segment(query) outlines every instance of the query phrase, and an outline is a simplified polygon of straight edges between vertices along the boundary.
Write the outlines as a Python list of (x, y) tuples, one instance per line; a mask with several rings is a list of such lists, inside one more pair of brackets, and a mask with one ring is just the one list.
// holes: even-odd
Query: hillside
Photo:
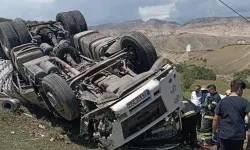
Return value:
[[(217, 72), (217, 74), (231, 74), (235, 72), (235, 71), (239, 71), (250, 68), (250, 61), (249, 63), (250, 57), (250, 45), (238, 45), (234, 46), (230, 46), (211, 52), (198, 52), (190, 53), (189, 56), (190, 60), (186, 61), (187, 64), (193, 64), (205, 66), (209, 68), (211, 68)], [(203, 60), (206, 59), (206, 61)]]
[(216, 36), (236, 36), (249, 37), (250, 35), (250, 24), (243, 19), (239, 17), (226, 17), (222, 18), (216, 17), (211, 17), (207, 18), (200, 18), (192, 20), (187, 23), (177, 30), (177, 34), (181, 33), (202, 34)]
[(145, 21), (138, 19), (139, 20), (134, 20), (123, 22), (124, 23), (115, 24), (109, 23), (111, 24), (103, 24), (95, 26), (91, 26), (90, 28), (96, 30), (110, 30), (108, 29), (116, 30), (120, 30), (124, 31), (125, 30), (129, 30), (139, 26), (148, 25), (157, 25), (155, 26), (160, 25), (169, 24), (178, 25), (178, 23), (173, 21), (168, 21), (156, 19), (151, 19), (147, 21)]
[(157, 49), (162, 54), (170, 52), (184, 52), (188, 44), (190, 44), (193, 50), (205, 50), (209, 49), (216, 50), (220, 48), (230, 44), (235, 44), (239, 40), (244, 40), (249, 44), (250, 29), (250, 25), (244, 20), (238, 17), (229, 17), (225, 18), (212, 17), (208, 18), (200, 18), (192, 20), (183, 25), (173, 22), (162, 21), (157, 19), (151, 19), (147, 21), (138, 20), (130, 21), (118, 24), (110, 24), (100, 25), (95, 27), (91, 27), (91, 29), (99, 30), (101, 32), (115, 36), (119, 35), (125, 32), (133, 30), (139, 31), (147, 35), (153, 43)]
[[(239, 40), (245, 40), (247, 44), (250, 42), (248, 37), (250, 36), (250, 25), (246, 21), (239, 17), (209, 17), (207, 18), (200, 18), (192, 20), (182, 25), (181, 25), (176, 22), (172, 21), (168, 21), (156, 19), (151, 19), (147, 21), (139, 20), (132, 20), (117, 24), (106, 24), (95, 26), (90, 26), (89, 28), (94, 30), (98, 30), (104, 34), (108, 34), (112, 36), (119, 36), (125, 32), (133, 30), (142, 32), (148, 36), (156, 48), (158, 52), (164, 55), (170, 52), (174, 52), (178, 53), (186, 51), (186, 47), (189, 43), (191, 45), (191, 49), (195, 51), (200, 50), (205, 50), (209, 49), (216, 50), (221, 48), (230, 44), (235, 44)], [(25, 21), (30, 24), (39, 23), (36, 21)], [(0, 22), (3, 21), (10, 21), (10, 19), (0, 18)]]

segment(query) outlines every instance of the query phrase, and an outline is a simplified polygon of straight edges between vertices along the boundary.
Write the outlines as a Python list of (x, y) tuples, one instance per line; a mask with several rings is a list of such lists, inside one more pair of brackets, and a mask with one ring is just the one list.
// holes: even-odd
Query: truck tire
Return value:
[(74, 60), (75, 61), (77, 62), (77, 53), (76, 49), (69, 44), (70, 43), (65, 42), (63, 43), (58, 45), (58, 47), (54, 49), (54, 52), (57, 57), (65, 61), (66, 61), (64, 58), (65, 54), (70, 54), (71, 56)]
[(72, 15), (75, 21), (77, 29), (78, 29), (78, 33), (85, 31), (89, 30), (88, 29), (86, 21), (84, 17), (80, 11), (74, 10), (76, 11), (69, 11)]
[(10, 57), (9, 53), (12, 48), (20, 45), (21, 43), (19, 41), (18, 35), (16, 33), (11, 24), (12, 23), (7, 22), (3, 22), (1, 23), (0, 24), (0, 42), (3, 50), (7, 57), (10, 59)]
[(73, 91), (70, 87), (66, 82), (66, 81), (56, 74), (54, 74), (52, 73), (43, 78), (41, 83), (42, 89), (42, 90), (46, 96), (46, 97), (51, 105), (56, 111), (59, 115), (69, 121), (73, 120), (76, 118), (80, 115), (80, 109), (77, 98), (76, 97)]
[(73, 17), (71, 13), (67, 12), (60, 12), (62, 13), (58, 13), (56, 17), (56, 21), (59, 22), (61, 22), (65, 29), (66, 30), (69, 32), (70, 32), (71, 36), (72, 39), (74, 35), (78, 33), (78, 31), (77, 26)]
[(121, 47), (122, 49), (127, 48), (127, 50), (129, 50), (134, 54), (134, 58), (132, 61), (135, 73), (141, 73), (149, 70), (157, 59), (157, 56), (156, 51), (153, 45), (147, 37), (143, 34), (139, 32), (133, 31), (123, 35), (121, 38)]
[(20, 43), (23, 44), (31, 43), (32, 39), (26, 26), (22, 20), (20, 19), (15, 19), (15, 20), (11, 22), (11, 24), (13, 27), (15, 31), (18, 36)]
[(0, 59), (8, 59), (5, 53), (4, 52), (3, 48), (2, 47), (0, 42)]

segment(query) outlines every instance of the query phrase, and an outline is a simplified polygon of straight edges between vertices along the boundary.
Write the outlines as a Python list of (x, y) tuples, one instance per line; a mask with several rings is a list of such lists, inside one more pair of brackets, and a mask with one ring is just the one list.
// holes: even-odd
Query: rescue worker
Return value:
[(197, 122), (196, 114), (198, 110), (197, 109), (197, 108), (191, 101), (184, 98), (182, 102), (183, 102), (184, 106), (185, 106), (182, 111), (182, 127), (183, 141), (184, 145), (188, 145), (195, 149), (196, 148), (197, 140), (196, 126)]
[(207, 98), (206, 108), (203, 120), (204, 129), (204, 133), (205, 141), (204, 145), (211, 145), (213, 144), (212, 139), (212, 125), (214, 114), (214, 110), (217, 104), (221, 99), (221, 98), (219, 94), (216, 90), (216, 86), (212, 84), (207, 87), (208, 88), (209, 96)]
[(197, 114), (201, 113), (200, 114), (201, 119), (200, 117), (200, 123), (199, 120), (198, 121), (199, 117), (197, 120), (200, 124), (200, 126), (197, 122), (197, 131), (200, 132), (201, 124), (202, 120), (204, 113), (204, 107), (203, 107), (206, 101), (208, 93), (207, 87), (203, 85), (201, 88), (202, 97), (201, 100), (200, 112), (198, 113)]
[(208, 92), (207, 92), (204, 102), (201, 106), (201, 113), (203, 116), (204, 119), (204, 115), (207, 109), (208, 101), (208, 97), (210, 97), (210, 93)]

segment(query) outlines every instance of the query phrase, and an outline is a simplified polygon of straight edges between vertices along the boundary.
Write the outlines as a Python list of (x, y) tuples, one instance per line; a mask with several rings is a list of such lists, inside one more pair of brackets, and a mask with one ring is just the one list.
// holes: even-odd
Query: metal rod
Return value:
[(95, 63), (95, 61), (89, 58), (82, 55), (79, 55), (79, 56), (87, 61), (89, 61), (93, 63)]
[(56, 57), (52, 57), (52, 59), (53, 59), (59, 63), (64, 67), (68, 69), (69, 71), (75, 75), (77, 75), (81, 73), (76, 69), (71, 67), (71, 66), (60, 59)]

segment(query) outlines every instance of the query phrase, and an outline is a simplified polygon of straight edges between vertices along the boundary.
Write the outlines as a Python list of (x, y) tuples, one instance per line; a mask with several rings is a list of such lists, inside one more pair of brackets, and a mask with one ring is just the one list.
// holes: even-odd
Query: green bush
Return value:
[(177, 72), (179, 72), (181, 75), (181, 85), (183, 90), (188, 90), (190, 87), (195, 81), (196, 80), (216, 80), (216, 74), (213, 70), (198, 66), (192, 65), (187, 65), (184, 63), (180, 64), (175, 65)]
[(183, 73), (185, 69), (187, 66), (186, 64), (182, 63), (178, 64), (175, 64), (176, 70), (177, 72), (182, 73)]
[(181, 84), (182, 82), (182, 89), (185, 89), (183, 90), (188, 89), (192, 86), (191, 85), (195, 82), (195, 79), (191, 71), (192, 70), (188, 70), (184, 72), (183, 71), (181, 78), (182, 76), (181, 80), (182, 80)]
[(0, 22), (10, 22), (12, 20), (10, 19), (0, 17)]
[(177, 72), (181, 73), (183, 75), (187, 75), (183, 73), (188, 72), (190, 72), (187, 74), (191, 74), (194, 79), (199, 80), (216, 80), (216, 74), (213, 70), (205, 68), (206, 67), (202, 67), (193, 65), (180, 64), (177, 64), (176, 67)]
[(234, 79), (239, 79), (243, 80), (246, 84), (246, 86), (249, 90), (250, 86), (250, 82), (248, 81), (247, 80), (247, 79), (250, 75), (250, 69), (244, 69), (244, 70), (237, 72), (234, 73), (233, 76)]

